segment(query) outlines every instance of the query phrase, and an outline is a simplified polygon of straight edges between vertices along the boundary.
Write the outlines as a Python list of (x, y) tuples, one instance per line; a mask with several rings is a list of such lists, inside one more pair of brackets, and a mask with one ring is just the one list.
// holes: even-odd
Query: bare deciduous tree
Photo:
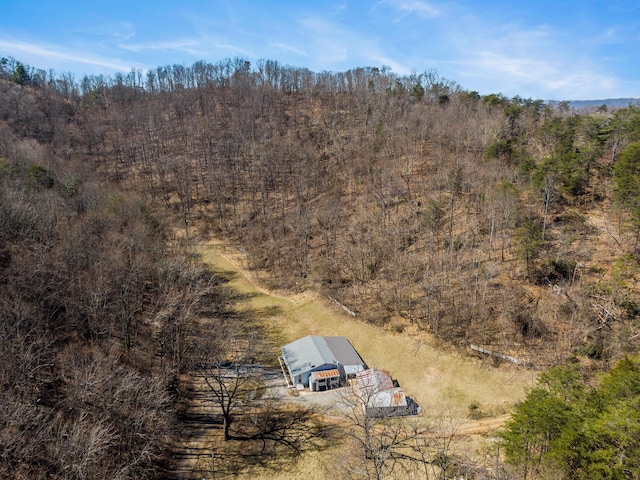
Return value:
[(445, 415), (433, 420), (428, 420), (422, 417), (406, 417), (398, 414), (398, 410), (393, 408), (363, 408), (377, 403), (376, 397), (380, 392), (377, 387), (360, 390), (349, 385), (341, 394), (340, 404), (337, 408), (347, 421), (341, 433), (346, 438), (345, 449), (334, 466), (340, 477), (349, 479), (418, 478), (444, 480), (454, 474), (465, 474), (473, 471), (474, 466), (458, 448), (457, 433), (459, 422), (455, 418)]

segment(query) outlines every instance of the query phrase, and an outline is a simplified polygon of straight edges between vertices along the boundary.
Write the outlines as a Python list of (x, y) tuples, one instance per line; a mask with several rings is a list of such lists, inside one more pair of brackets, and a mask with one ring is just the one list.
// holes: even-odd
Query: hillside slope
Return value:
[[(437, 77), (399, 77), (370, 68), (319, 75), (272, 63), (273, 71), (254, 71), (244, 62), (229, 61), (213, 65), (198, 64), (188, 70), (167, 67), (144, 86), (133, 76), (109, 83), (98, 77), (85, 77), (81, 91), (67, 88), (64, 95), (44, 87), (32, 91), (7, 82), (2, 85), (7, 98), (22, 106), (3, 110), (4, 126), (49, 147), (58, 158), (53, 174), (61, 175), (66, 158), (96, 168), (121, 187), (147, 195), (148, 200), (174, 213), (189, 238), (211, 231), (241, 243), (255, 267), (271, 271), (273, 285), (294, 289), (312, 287), (331, 295), (363, 318), (399, 331), (411, 327), (427, 330), (452, 345), (484, 344), (542, 366), (560, 363), (575, 355), (606, 361), (637, 350), (635, 316), (640, 309), (635, 278), (636, 246), (634, 231), (627, 229), (627, 214), (613, 200), (613, 167), (624, 148), (638, 138), (638, 107), (578, 114), (544, 105), (541, 101), (465, 92)], [(21, 149), (4, 154), (27, 165), (44, 163), (41, 154)]]

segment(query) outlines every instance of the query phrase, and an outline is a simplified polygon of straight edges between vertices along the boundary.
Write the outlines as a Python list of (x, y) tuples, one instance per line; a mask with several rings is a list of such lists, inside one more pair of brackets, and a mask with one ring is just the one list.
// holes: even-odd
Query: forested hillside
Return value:
[(402, 77), (378, 68), (316, 73), (264, 60), (253, 65), (242, 59), (164, 67), (112, 77), (52, 75), (4, 58), (0, 70), (0, 356), (2, 363), (1, 474), (20, 464), (26, 479), (35, 472), (52, 471), (65, 478), (139, 478), (161, 475), (164, 435), (175, 420), (165, 408), (173, 402), (171, 386), (183, 363), (185, 333), (200, 310), (224, 311), (222, 288), (187, 257), (181, 247), (214, 234), (243, 248), (252, 267), (269, 272), (271, 286), (289, 290), (316, 289), (336, 299), (362, 318), (394, 331), (428, 331), (443, 342), (467, 351), (469, 344), (482, 345), (541, 368), (575, 361), (600, 370), (637, 351), (640, 344), (640, 289), (637, 281), (640, 221), (640, 107), (577, 113), (563, 105), (547, 106), (543, 101), (473, 93), (431, 72)]
[(115, 479), (165, 478), (171, 462), (172, 439), (179, 422), (176, 413), (176, 380), (192, 349), (186, 348), (194, 318), (205, 310), (224, 309), (222, 287), (178, 248), (172, 247), (171, 227), (142, 195), (124, 192), (106, 181), (89, 156), (73, 154), (79, 138), (78, 106), (48, 85), (20, 85), (8, 79), (0, 80), (0, 366), (0, 478)]
[[(318, 74), (265, 61), (254, 68), (242, 59), (215, 64), (163, 67), (142, 76), (134, 72), (111, 79), (89, 76), (76, 83), (60, 80), (36, 90), (17, 108), (14, 99), (23, 97), (24, 87), (8, 84), (5, 106), (16, 117), (8, 123), (16, 134), (49, 144), (56, 154), (105, 174), (111, 181), (179, 214), (185, 233), (191, 237), (212, 233), (233, 239), (248, 252), (253, 266), (271, 271), (274, 285), (289, 288), (320, 288), (368, 320), (398, 329), (414, 325), (459, 346), (471, 342), (493, 345), (545, 366), (584, 352), (596, 358), (616, 357), (637, 347), (627, 340), (636, 333), (637, 294), (635, 280), (637, 236), (633, 224), (635, 204), (614, 201), (614, 167), (621, 153), (640, 136), (640, 112), (636, 107), (578, 115), (560, 107), (553, 109), (537, 101), (468, 92), (432, 73), (403, 77), (373, 68)], [(620, 178), (635, 180), (634, 172), (620, 172)], [(634, 192), (620, 192), (619, 199), (633, 199)]]

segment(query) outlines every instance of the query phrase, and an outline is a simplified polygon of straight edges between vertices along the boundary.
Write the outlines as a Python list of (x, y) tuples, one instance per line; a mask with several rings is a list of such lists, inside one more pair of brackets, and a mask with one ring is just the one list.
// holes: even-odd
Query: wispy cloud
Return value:
[(139, 65), (122, 61), (122, 60), (99, 56), (94, 54), (71, 49), (62, 46), (49, 44), (37, 44), (16, 40), (0, 38), (0, 50), (11, 51), (13, 56), (23, 59), (35, 65), (46, 64), (67, 70), (69, 63), (107, 69), (111, 71), (125, 71), (129, 70), (133, 67), (141, 67)]
[(282, 50), (301, 56), (307, 57), (310, 55), (306, 51), (300, 48), (287, 44), (279, 42), (273, 42), (269, 44), (269, 45), (275, 48)]
[(473, 67), (480, 73), (494, 77), (505, 77), (518, 81), (530, 81), (534, 79), (540, 79), (549, 78), (557, 73), (559, 66), (548, 60), (537, 57), (533, 57), (516, 55), (510, 55), (504, 52), (488, 51), (476, 51), (472, 58), (468, 58), (465, 63)]
[[(202, 52), (198, 55), (215, 56), (225, 57), (230, 55), (251, 58), (258, 58), (251, 46), (259, 37), (257, 31), (252, 31), (247, 26), (250, 22), (243, 22), (235, 16), (239, 15), (229, 5), (223, 20), (206, 16), (190, 14), (184, 16), (192, 23), (192, 30)], [(257, 44), (258, 49), (267, 45), (267, 40)]]
[(488, 92), (498, 92), (510, 95), (526, 95), (545, 99), (558, 98), (576, 99), (580, 96), (592, 95), (594, 91), (611, 91), (614, 87), (613, 79), (602, 69), (598, 69), (596, 60), (572, 47), (565, 33), (545, 24), (525, 28), (517, 24), (489, 25), (477, 19), (467, 18), (461, 26), (452, 30), (450, 43), (457, 52), (449, 64), (454, 65), (454, 77), (465, 87)]
[(373, 66), (386, 65), (392, 68), (396, 73), (409, 73), (410, 69), (401, 64), (401, 60), (395, 60), (379, 44), (385, 40), (353, 30), (338, 23), (331, 22), (322, 18), (316, 17), (303, 19), (300, 23), (308, 37), (307, 48), (309, 48), (309, 56), (313, 57), (319, 68), (332, 70), (339, 69), (347, 69), (359, 66)]
[(133, 23), (126, 21), (114, 21), (95, 25), (84, 25), (73, 30), (76, 33), (84, 35), (89, 35), (95, 37), (100, 37), (118, 40), (118, 41), (129, 40), (136, 36), (136, 29)]
[(598, 35), (592, 38), (592, 43), (599, 44), (610, 44), (619, 43), (621, 40), (619, 31), (615, 28), (609, 28), (602, 32)]
[(41, 16), (21, 25), (19, 15), (0, 18), (0, 50), (34, 66), (81, 73), (109, 73), (165, 63), (181, 63), (238, 56), (249, 59), (266, 58), (317, 71), (341, 71), (361, 66), (388, 66), (397, 74), (409, 74), (412, 70), (432, 69), (468, 88), (484, 93), (498, 92), (544, 99), (611, 96), (618, 95), (637, 96), (640, 37), (637, 28), (637, 2), (609, 2), (604, 8), (586, 4), (576, 11), (561, 2), (542, 8), (523, 9), (505, 0), (474, 2), (470, 0), (396, 0), (308, 2), (267, 3), (257, 0), (174, 3), (157, 9), (149, 16), (150, 1), (142, 0), (125, 11), (85, 4), (53, 9), (59, 16)]
[(347, 39), (348, 34), (338, 26), (319, 17), (301, 19), (300, 24), (303, 28), (304, 33), (308, 38), (308, 48), (312, 48), (314, 60), (323, 68), (330, 68), (333, 64), (345, 61), (348, 55), (348, 46), (350, 43)]
[(438, 17), (442, 14), (442, 11), (438, 8), (427, 2), (419, 0), (383, 0), (379, 3), (387, 4), (406, 15), (412, 15), (414, 14), (426, 19)]
[(175, 40), (170, 40), (154, 42), (134, 44), (132, 43), (122, 43), (118, 44), (119, 48), (133, 52), (140, 53), (146, 51), (164, 51), (171, 50), (183, 52), (193, 55), (202, 55), (206, 53), (203, 49), (197, 47), (202, 47), (202, 42), (197, 39), (179, 39)]
[(382, 66), (382, 65), (390, 67), (393, 72), (400, 75), (406, 75), (411, 73), (411, 68), (407, 67), (407, 66), (380, 52), (367, 51), (362, 53), (364, 53), (363, 57), (367, 58), (370, 61), (366, 64), (369, 66)]
[(544, 92), (557, 98), (567, 98), (576, 99), (596, 91), (606, 92), (614, 90), (615, 82), (613, 78), (603, 73), (596, 71), (593, 66), (586, 63), (575, 63), (571, 64), (565, 61), (554, 59), (547, 60), (536, 57), (517, 57), (495, 52), (483, 51), (476, 53), (473, 59), (467, 59), (466, 66), (471, 68), (476, 79), (482, 81), (489, 86), (492, 80), (497, 85), (510, 85), (511, 94), (518, 92)]
[(229, 43), (225, 41), (215, 41), (210, 45), (225, 52), (230, 52), (234, 54), (242, 57), (253, 58), (257, 58), (257, 55), (252, 51), (240, 46)]

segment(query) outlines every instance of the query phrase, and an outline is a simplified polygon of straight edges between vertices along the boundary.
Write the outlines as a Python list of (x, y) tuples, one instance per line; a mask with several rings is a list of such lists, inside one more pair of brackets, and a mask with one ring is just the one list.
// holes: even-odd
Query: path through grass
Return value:
[[(227, 279), (229, 287), (245, 297), (236, 308), (256, 315), (258, 321), (267, 323), (272, 337), (274, 361), (281, 345), (309, 334), (320, 335), (342, 335), (348, 338), (370, 367), (386, 368), (399, 381), (404, 390), (422, 406), (425, 421), (445, 415), (460, 419), (460, 423), (473, 422), (468, 418), (471, 404), (475, 407), (474, 412), (488, 418), (503, 418), (513, 405), (524, 397), (525, 388), (533, 383), (535, 373), (513, 365), (503, 365), (498, 368), (492, 367), (490, 362), (460, 356), (454, 351), (440, 348), (431, 336), (425, 333), (392, 333), (349, 316), (339, 307), (324, 297), (312, 292), (295, 295), (269, 291), (263, 287), (256, 273), (247, 271), (243, 266), (243, 256), (234, 249), (217, 242), (212, 242), (201, 246), (202, 259), (213, 271)], [(294, 477), (289, 470), (283, 478), (320, 478), (314, 468), (315, 476), (309, 476), (311, 472), (298, 471)], [(271, 474), (273, 480), (281, 477)]]

